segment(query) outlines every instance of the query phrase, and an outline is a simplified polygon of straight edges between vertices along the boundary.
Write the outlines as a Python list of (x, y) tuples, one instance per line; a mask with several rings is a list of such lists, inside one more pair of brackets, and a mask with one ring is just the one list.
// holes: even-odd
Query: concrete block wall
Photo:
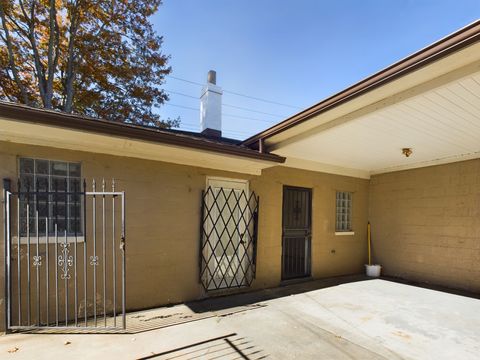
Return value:
[(413, 280), (473, 291), (480, 291), (480, 159), (378, 175), (371, 177), (369, 192), (369, 216), (372, 226), (373, 257), (375, 261), (383, 265), (384, 274)]
[[(93, 179), (115, 178), (117, 190), (126, 190), (126, 216), (127, 310), (135, 310), (192, 300), (208, 296), (199, 283), (199, 262), (201, 194), (205, 188), (206, 178), (210, 176), (249, 180), (251, 189), (260, 197), (259, 231), (256, 278), (251, 289), (279, 286), (281, 279), (282, 229), (282, 191), (284, 185), (310, 187), (313, 193), (312, 276), (318, 278), (358, 273), (362, 271), (366, 256), (366, 227), (368, 207), (368, 180), (295, 169), (278, 166), (263, 172), (261, 176), (233, 173), (204, 168), (170, 164), (166, 163), (46, 147), (0, 142), (0, 178), (16, 179), (18, 175), (18, 157), (27, 157), (82, 162), (82, 174), (89, 182)], [(355, 236), (335, 236), (335, 190), (354, 192), (353, 224)], [(0, 273), (0, 332), (5, 329), (5, 279), (3, 269)], [(3, 239), (1, 235), (0, 240), (0, 268), (4, 269)], [(3, 215), (0, 210), (0, 221), (3, 229)], [(92, 217), (87, 205), (87, 218)]]

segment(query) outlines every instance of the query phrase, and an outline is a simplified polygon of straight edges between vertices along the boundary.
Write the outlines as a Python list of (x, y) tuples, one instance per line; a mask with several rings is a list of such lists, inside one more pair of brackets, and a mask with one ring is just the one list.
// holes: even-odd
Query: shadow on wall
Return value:
[(137, 360), (156, 359), (172, 359), (172, 358), (185, 360), (200, 359), (243, 359), (258, 360), (267, 358), (268, 356), (263, 350), (256, 348), (254, 344), (246, 338), (238, 336), (235, 332), (224, 336), (210, 339), (178, 348), (140, 358)]

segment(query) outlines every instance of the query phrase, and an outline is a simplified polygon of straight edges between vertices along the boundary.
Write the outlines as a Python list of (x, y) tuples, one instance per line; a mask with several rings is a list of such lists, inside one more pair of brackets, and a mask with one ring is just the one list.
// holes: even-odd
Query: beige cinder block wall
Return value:
[(375, 261), (383, 265), (384, 273), (388, 275), (474, 291), (480, 291), (480, 160), (473, 160), (373, 176), (371, 180), (369, 205), (372, 228), (373, 253)]
[[(278, 285), (281, 279), (281, 257), (282, 249), (281, 245), (282, 229), (282, 194), (284, 185), (311, 188), (312, 192), (312, 277), (317, 278), (357, 273), (361, 272), (367, 255), (366, 236), (368, 189), (368, 180), (288, 168), (279, 166), (265, 170), (260, 177), (252, 180), (252, 186), (260, 196), (260, 211), (259, 238), (263, 244), (258, 248), (257, 280), (254, 287), (265, 287)], [(350, 236), (335, 236), (336, 190), (353, 192), (353, 229), (356, 235)]]
[[(260, 196), (259, 233), (257, 263), (257, 276), (251, 288), (259, 288), (277, 286), (281, 280), (282, 188), (287, 185), (313, 188), (312, 276), (317, 278), (361, 272), (366, 255), (365, 240), (365, 229), (367, 218), (368, 180), (358, 179), (287, 168), (280, 166), (265, 170), (261, 176), (248, 175), (152, 161), (43, 147), (0, 142), (0, 178), (17, 179), (18, 157), (32, 157), (54, 160), (77, 161), (82, 162), (82, 176), (88, 179), (115, 178), (118, 190), (126, 190), (127, 244), (127, 306), (129, 310), (145, 308), (200, 298), (206, 295), (198, 281), (198, 263), (201, 192), (205, 187), (207, 175), (250, 180), (250, 188)], [(335, 190), (354, 192), (353, 215), (354, 236), (335, 236)], [(0, 270), (0, 329), (4, 328), (4, 246), (2, 235)], [(3, 230), (3, 214), (1, 221)]]

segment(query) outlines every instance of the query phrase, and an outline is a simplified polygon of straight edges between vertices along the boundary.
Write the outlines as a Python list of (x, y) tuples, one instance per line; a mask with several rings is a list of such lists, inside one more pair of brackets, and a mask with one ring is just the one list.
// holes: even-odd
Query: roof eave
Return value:
[(376, 73), (332, 96), (294, 115), (264, 131), (250, 137), (241, 143), (252, 148), (258, 148), (260, 143), (273, 136), (289, 129), (319, 114), (329, 110), (373, 90), (394, 80), (430, 64), (440, 59), (480, 41), (480, 19), (461, 29)]
[(230, 144), (224, 144), (200, 138), (194, 138), (178, 134), (169, 133), (161, 130), (150, 129), (128, 124), (91, 118), (72, 114), (68, 114), (50, 110), (39, 109), (13, 103), (0, 102), (0, 116), (19, 121), (29, 122), (81, 131), (93, 132), (99, 134), (132, 138), (145, 141), (154, 142), (175, 146), (191, 148), (228, 155), (244, 157), (253, 159), (278, 163), (283, 163), (285, 158), (277, 155), (258, 152), (246, 147)]

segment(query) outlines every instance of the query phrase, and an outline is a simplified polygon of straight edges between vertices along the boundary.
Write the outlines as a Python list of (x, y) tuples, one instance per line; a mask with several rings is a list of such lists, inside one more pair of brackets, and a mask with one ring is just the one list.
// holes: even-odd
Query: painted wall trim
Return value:
[(480, 159), (480, 152), (474, 152), (476, 153), (465, 154), (449, 157), (437, 159), (429, 161), (419, 162), (408, 165), (396, 166), (394, 167), (375, 170), (370, 172), (370, 176), (376, 175), (393, 172), (413, 169), (446, 164), (464, 161), (476, 159)]

